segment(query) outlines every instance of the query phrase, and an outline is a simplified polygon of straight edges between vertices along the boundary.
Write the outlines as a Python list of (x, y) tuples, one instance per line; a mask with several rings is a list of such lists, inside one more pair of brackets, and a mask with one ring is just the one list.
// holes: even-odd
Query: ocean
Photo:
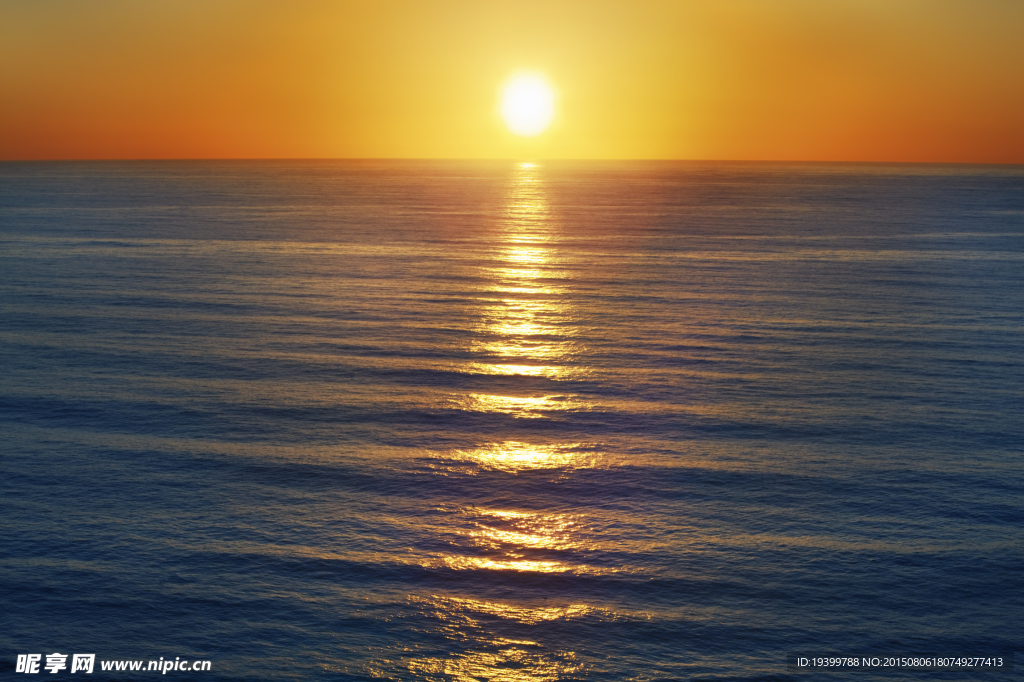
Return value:
[(152, 678), (158, 671), (101, 670), (112, 661), (210, 661), (209, 670), (164, 672), (168, 678), (210, 680), (425, 680), (429, 681), (1013, 679), (1011, 674), (974, 670), (923, 671), (884, 666), (854, 673), (792, 670), (788, 657), (1006, 656), (1024, 649), (1024, 166), (994, 166), (659, 162), (186, 161), (0, 163), (0, 564), (2, 669), (13, 674), (29, 655), (61, 655), (95, 654), (94, 680)]

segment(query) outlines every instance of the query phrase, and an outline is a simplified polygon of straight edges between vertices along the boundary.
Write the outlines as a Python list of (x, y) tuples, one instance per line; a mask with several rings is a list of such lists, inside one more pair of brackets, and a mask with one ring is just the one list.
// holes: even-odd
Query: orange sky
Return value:
[[(450, 0), (333, 2), (306, 0), (4, 0), (0, 8), (0, 159), (307, 157), (521, 157), (931, 161), (1024, 163), (1024, 3), (1020, 0), (544, 0)], [(512, 72), (523, 69), (543, 72), (560, 91), (554, 127), (536, 139), (523, 140), (506, 131), (497, 112), (499, 86)]]

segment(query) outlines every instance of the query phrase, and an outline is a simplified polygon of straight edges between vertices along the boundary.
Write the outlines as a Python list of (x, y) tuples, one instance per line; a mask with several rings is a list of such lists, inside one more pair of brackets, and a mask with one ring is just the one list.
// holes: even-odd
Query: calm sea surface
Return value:
[[(1024, 647), (1024, 167), (643, 163), (361, 162), (58, 163), (0, 164), (0, 595), (0, 666), (12, 672), (17, 653), (97, 654), (95, 678), (140, 679), (157, 673), (101, 673), (101, 659), (211, 660), (208, 674), (168, 673), (168, 679), (457, 681), (849, 679), (838, 674), (786, 673), (786, 653), (1000, 655)], [(878, 679), (1009, 677), (1001, 674), (885, 672)]]

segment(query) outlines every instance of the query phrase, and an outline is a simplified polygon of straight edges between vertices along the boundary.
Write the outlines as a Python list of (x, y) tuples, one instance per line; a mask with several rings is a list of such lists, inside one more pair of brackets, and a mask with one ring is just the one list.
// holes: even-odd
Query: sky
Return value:
[[(1024, 3), (1020, 0), (397, 0), (362, 1), (284, 0), (0, 0), (0, 159), (281, 158), (592, 158), (1024, 163)], [(508, 131), (498, 112), (500, 88), (512, 74), (523, 70), (543, 74), (556, 89), (556, 115), (550, 129), (532, 139)]]

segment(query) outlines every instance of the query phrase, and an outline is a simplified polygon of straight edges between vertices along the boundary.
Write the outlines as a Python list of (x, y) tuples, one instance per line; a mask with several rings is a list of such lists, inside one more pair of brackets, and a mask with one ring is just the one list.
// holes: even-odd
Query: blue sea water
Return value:
[[(1023, 648), (1024, 601), (1024, 167), (619, 162), (264, 162), (12, 163), (0, 165), (0, 595), (0, 666), (13, 675), (17, 653), (95, 653), (98, 660), (209, 659), (210, 672), (166, 674), (196, 680), (399, 680), (519, 682), (569, 680), (836, 680), (848, 674), (788, 672), (787, 654), (1004, 655)], [(1016, 673), (886, 671), (859, 674), (855, 679), (1011, 679)], [(103, 673), (92, 678), (136, 679), (157, 673)]]

